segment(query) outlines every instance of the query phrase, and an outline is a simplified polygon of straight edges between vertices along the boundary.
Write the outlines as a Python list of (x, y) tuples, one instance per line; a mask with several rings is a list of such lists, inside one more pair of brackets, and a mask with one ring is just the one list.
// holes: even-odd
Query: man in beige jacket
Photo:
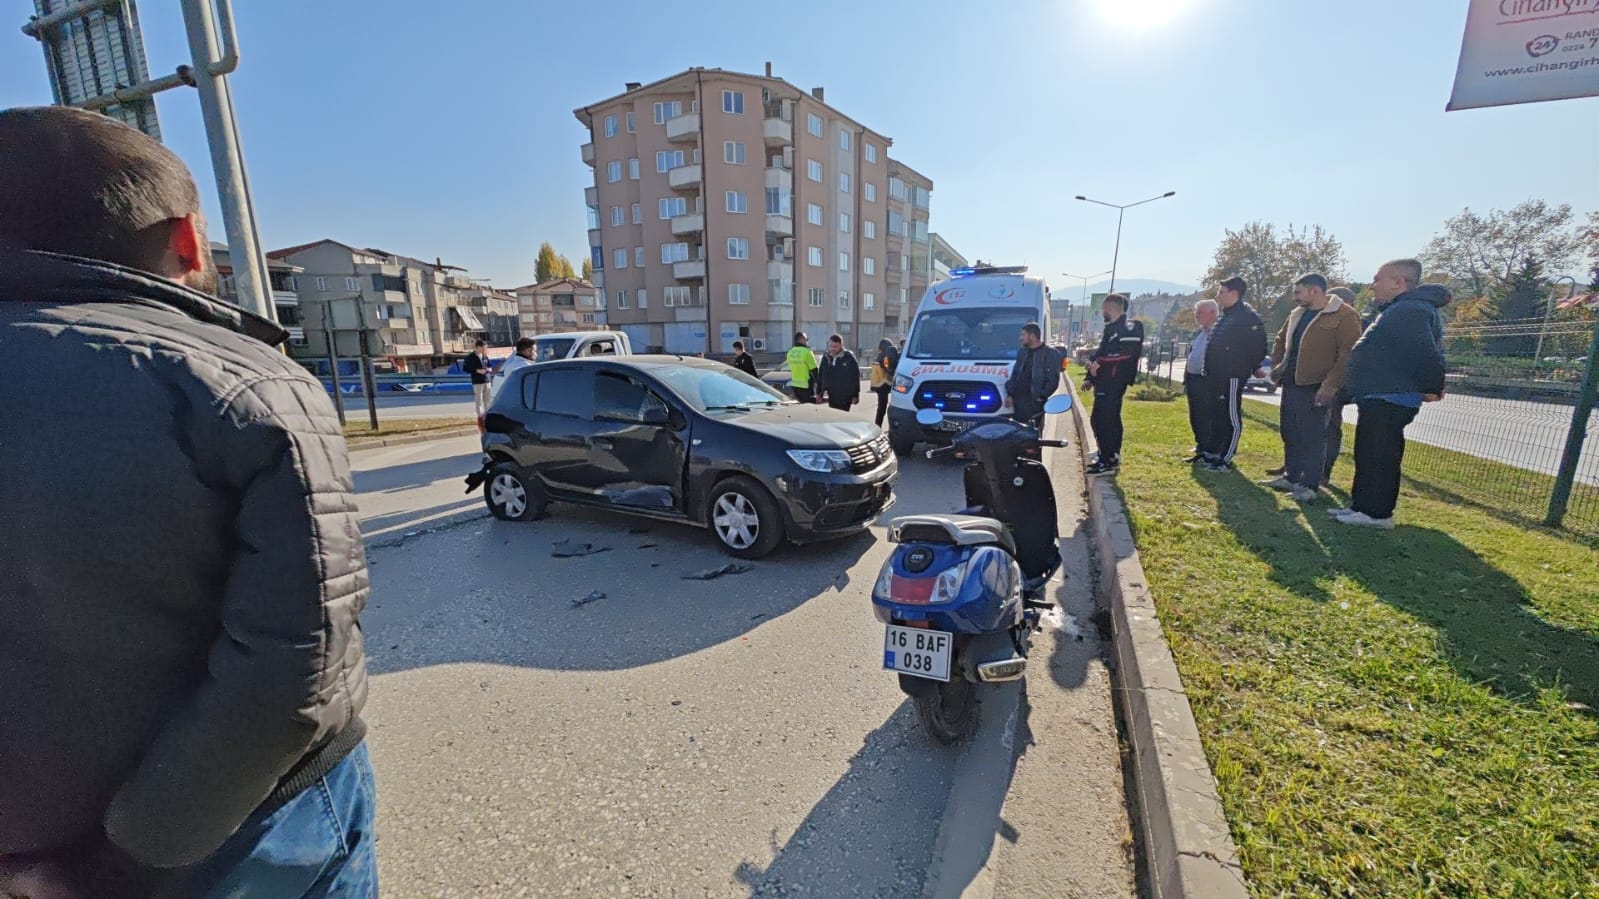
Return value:
[(1266, 483), (1273, 488), (1291, 493), (1301, 502), (1315, 500), (1326, 469), (1328, 411), (1343, 384), (1350, 353), (1361, 332), (1359, 315), (1338, 296), (1329, 295), (1327, 278), (1316, 272), (1299, 277), (1294, 288), (1295, 308), (1277, 335), (1271, 356), (1273, 379), (1282, 385), (1281, 426), (1287, 469), (1282, 476)]

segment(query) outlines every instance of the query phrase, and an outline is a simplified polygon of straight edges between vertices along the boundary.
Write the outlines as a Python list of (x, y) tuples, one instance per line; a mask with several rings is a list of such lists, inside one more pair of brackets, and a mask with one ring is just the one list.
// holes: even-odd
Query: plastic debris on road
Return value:
[(590, 543), (572, 544), (569, 539), (556, 540), (553, 545), (552, 558), (575, 558), (609, 551), (611, 547)]
[(719, 567), (691, 574), (684, 575), (684, 579), (708, 581), (727, 575), (733, 575), (745, 573), (752, 570), (752, 566), (735, 563), (729, 563)]
[(580, 599), (571, 600), (571, 608), (578, 608), (607, 597), (606, 593), (597, 590)]

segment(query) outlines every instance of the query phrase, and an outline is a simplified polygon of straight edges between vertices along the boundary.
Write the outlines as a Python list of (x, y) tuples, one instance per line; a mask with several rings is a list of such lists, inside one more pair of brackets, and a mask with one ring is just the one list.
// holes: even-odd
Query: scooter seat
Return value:
[(895, 543), (914, 542), (927, 542), (961, 546), (997, 545), (1013, 556), (1017, 550), (1013, 536), (1002, 523), (992, 518), (963, 515), (915, 515), (894, 519), (890, 525), (890, 540)]

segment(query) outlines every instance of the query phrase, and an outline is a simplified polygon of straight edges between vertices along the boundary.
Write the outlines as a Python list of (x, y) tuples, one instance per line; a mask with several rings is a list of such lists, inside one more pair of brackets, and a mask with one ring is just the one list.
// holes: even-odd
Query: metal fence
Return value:
[[(1584, 406), (1592, 407), (1599, 383), (1599, 365), (1591, 358), (1599, 346), (1599, 329), (1591, 319), (1575, 318), (1545, 323), (1542, 319), (1451, 326), (1445, 332), (1448, 365), (1446, 397), (1442, 402), (1426, 404), (1408, 429), (1405, 474), (1412, 488), (1446, 500), (1471, 503), (1500, 516), (1525, 523), (1558, 526), (1586, 539), (1599, 540), (1599, 415), (1579, 434), (1573, 426)], [(1146, 373), (1154, 381), (1180, 388), (1188, 346), (1184, 340), (1151, 341), (1146, 348)], [(1353, 404), (1344, 410), (1347, 434), (1343, 452), (1351, 453), (1357, 412)], [(1271, 403), (1276, 398), (1262, 388), (1248, 395)], [(1275, 423), (1276, 414), (1260, 408), (1264, 420)]]

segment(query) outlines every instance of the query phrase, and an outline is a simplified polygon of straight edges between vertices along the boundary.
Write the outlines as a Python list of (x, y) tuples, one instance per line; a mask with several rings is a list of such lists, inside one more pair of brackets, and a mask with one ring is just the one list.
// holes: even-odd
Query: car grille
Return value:
[(992, 383), (965, 381), (929, 381), (917, 386), (913, 404), (919, 409), (933, 408), (952, 413), (969, 413), (986, 414), (998, 412), (1002, 405), (1001, 390)]
[(883, 463), (892, 453), (891, 446), (888, 439), (885, 435), (881, 435), (868, 442), (847, 450), (853, 473), (862, 473), (873, 470)]

